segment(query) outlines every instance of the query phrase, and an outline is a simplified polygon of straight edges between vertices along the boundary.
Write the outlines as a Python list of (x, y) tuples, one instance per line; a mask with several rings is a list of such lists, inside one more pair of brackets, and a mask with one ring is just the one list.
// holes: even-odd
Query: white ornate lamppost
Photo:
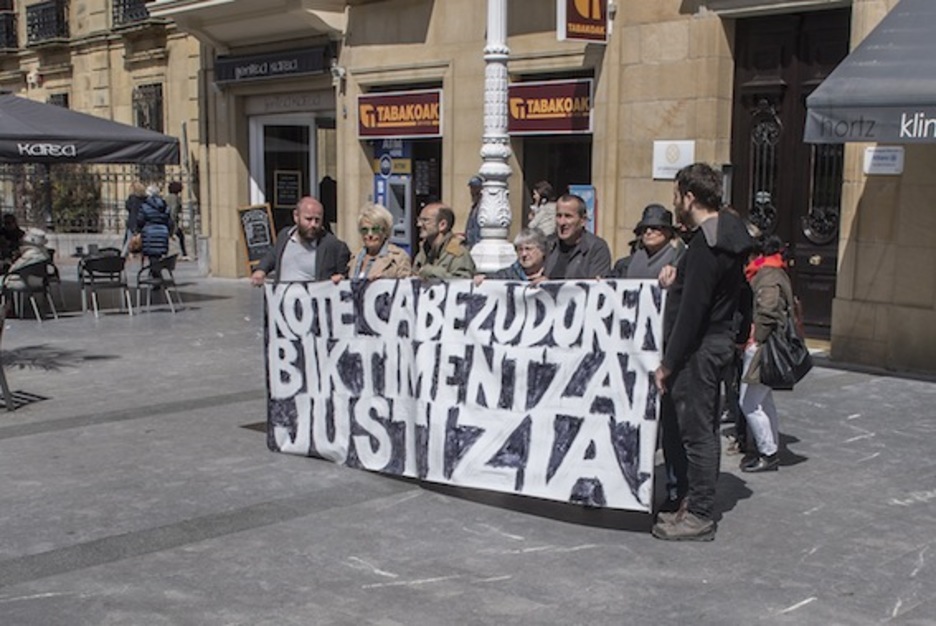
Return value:
[(470, 251), (478, 271), (483, 273), (495, 271), (508, 266), (516, 260), (515, 250), (507, 238), (512, 220), (507, 182), (511, 174), (509, 160), (511, 153), (507, 131), (508, 95), (507, 61), (510, 52), (506, 44), (507, 0), (487, 0), (487, 40), (484, 52), (485, 60), (484, 125), (483, 144), (480, 152), (483, 162), (479, 172), (483, 179), (483, 185), (478, 217), (481, 239)]

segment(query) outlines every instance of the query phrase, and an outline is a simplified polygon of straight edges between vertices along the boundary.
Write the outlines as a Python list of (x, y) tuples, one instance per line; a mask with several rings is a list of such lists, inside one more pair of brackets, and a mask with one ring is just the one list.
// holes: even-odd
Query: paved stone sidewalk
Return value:
[(819, 366), (794, 393), (777, 393), (786, 450), (780, 472), (747, 476), (736, 469), (737, 457), (724, 457), (719, 489), (720, 528), (715, 542), (671, 544), (650, 537), (648, 516), (579, 508), (501, 495), (432, 487), (267, 451), (261, 425), (265, 419), (261, 293), (241, 281), (197, 278), (182, 264), (184, 309), (173, 316), (162, 306), (132, 317), (111, 311), (98, 318), (73, 312), (56, 321), (10, 320), (3, 335), (3, 356), (11, 387), (48, 398), (0, 416), (0, 619), (2, 626), (148, 625), (469, 624), (745, 624), (753, 622), (804, 624), (936, 624), (936, 454), (936, 386), (931, 382)]

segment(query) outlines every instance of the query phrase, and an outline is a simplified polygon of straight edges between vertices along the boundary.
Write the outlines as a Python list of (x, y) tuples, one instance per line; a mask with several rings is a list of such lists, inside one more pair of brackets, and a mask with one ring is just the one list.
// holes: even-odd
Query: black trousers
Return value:
[(178, 237), (181, 252), (182, 256), (188, 256), (186, 250), (184, 230), (181, 227), (177, 226), (174, 234)]
[(735, 349), (732, 337), (728, 334), (712, 334), (705, 337), (696, 352), (692, 354), (682, 368), (669, 377), (667, 393), (661, 406), (661, 418), (663, 434), (663, 447), (669, 484), (669, 497), (688, 497), (688, 510), (701, 518), (712, 519), (720, 461), (719, 418), (720, 383), (726, 366), (731, 362)]

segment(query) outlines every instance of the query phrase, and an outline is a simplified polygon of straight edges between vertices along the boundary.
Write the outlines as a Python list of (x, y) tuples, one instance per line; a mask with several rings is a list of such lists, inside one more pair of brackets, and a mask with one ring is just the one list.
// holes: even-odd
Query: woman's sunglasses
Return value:
[(379, 226), (372, 226), (370, 227), (360, 227), (359, 231), (361, 235), (374, 234), (380, 234), (383, 232), (383, 228)]

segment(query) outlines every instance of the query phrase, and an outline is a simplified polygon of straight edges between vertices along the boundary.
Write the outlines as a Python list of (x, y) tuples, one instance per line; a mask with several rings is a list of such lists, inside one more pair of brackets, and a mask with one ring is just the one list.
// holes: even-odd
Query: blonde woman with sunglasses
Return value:
[(391, 213), (383, 206), (376, 204), (368, 204), (362, 210), (358, 219), (359, 231), (363, 246), (361, 250), (349, 260), (347, 276), (351, 279), (406, 278), (412, 275), (411, 260), (404, 250), (388, 241), (393, 221)]

